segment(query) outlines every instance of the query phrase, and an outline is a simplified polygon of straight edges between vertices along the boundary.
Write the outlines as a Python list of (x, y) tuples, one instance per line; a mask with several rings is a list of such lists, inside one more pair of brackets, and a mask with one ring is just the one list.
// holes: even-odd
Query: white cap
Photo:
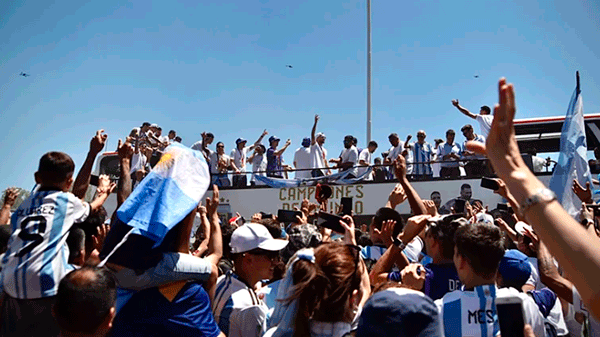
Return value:
[(523, 235), (525, 235), (526, 231), (526, 229), (533, 233), (534, 232), (532, 227), (524, 222), (520, 221), (518, 221), (515, 225), (515, 230), (518, 234)]
[(483, 212), (476, 214), (476, 218), (477, 222), (487, 223), (492, 224), (494, 224), (494, 217), (489, 214)]
[(230, 242), (231, 252), (234, 253), (240, 253), (259, 248), (264, 250), (273, 251), (278, 251), (287, 246), (288, 241), (279, 239), (274, 239), (269, 232), (266, 227), (260, 224), (252, 223), (246, 223), (235, 230), (232, 234)]
[(153, 128), (158, 128), (159, 127), (158, 124), (151, 124), (150, 127)]

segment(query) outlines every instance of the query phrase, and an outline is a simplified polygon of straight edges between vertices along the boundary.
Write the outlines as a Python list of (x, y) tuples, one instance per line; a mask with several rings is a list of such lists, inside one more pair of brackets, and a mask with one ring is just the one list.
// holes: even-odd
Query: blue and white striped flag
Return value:
[(167, 147), (160, 160), (153, 169), (136, 188), (117, 211), (117, 218), (133, 228), (132, 234), (138, 234), (148, 237), (159, 245), (168, 231), (176, 225), (198, 205), (208, 188), (210, 181), (208, 166), (202, 154), (198, 151), (192, 150), (177, 143), (173, 144)]
[(577, 72), (577, 85), (570, 102), (562, 129), (560, 144), (560, 153), (559, 158), (549, 185), (550, 189), (557, 195), (559, 201), (563, 207), (571, 216), (576, 217), (581, 208), (581, 202), (572, 190), (573, 180), (576, 179), (584, 187), (588, 181), (592, 187), (591, 176), (587, 158), (587, 146), (583, 110), (583, 105), (579, 81), (579, 75)]

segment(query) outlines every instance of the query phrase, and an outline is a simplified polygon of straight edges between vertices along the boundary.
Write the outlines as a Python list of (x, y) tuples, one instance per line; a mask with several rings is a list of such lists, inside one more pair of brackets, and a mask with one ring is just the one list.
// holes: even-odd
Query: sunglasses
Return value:
[(264, 256), (271, 261), (278, 261), (280, 257), (279, 252), (280, 251), (271, 251), (260, 249), (256, 249), (249, 251), (246, 253), (258, 256)]

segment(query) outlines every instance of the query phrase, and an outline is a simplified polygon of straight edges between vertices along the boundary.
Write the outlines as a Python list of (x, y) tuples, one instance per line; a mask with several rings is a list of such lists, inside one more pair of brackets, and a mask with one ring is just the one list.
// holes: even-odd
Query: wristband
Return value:
[(547, 204), (555, 200), (557, 200), (557, 196), (554, 192), (547, 188), (540, 188), (536, 193), (529, 197), (525, 199), (525, 200), (522, 204), (522, 214), (526, 214), (530, 208), (538, 204), (543, 203)]
[(406, 244), (403, 241), (396, 237), (395, 239), (394, 237), (393, 244), (396, 245), (401, 251), (404, 250), (406, 248)]

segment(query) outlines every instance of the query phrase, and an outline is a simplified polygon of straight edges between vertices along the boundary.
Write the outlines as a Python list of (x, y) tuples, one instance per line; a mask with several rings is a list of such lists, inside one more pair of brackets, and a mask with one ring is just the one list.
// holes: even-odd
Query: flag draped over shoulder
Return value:
[(583, 110), (583, 105), (579, 81), (579, 75), (577, 72), (577, 86), (571, 99), (562, 129), (560, 144), (560, 154), (549, 185), (550, 189), (557, 195), (558, 200), (570, 215), (576, 217), (581, 208), (581, 202), (572, 190), (573, 180), (576, 179), (583, 187), (588, 181), (592, 187), (590, 170), (588, 165), (587, 156), (587, 146)]
[(150, 238), (158, 245), (169, 231), (196, 207), (207, 190), (210, 182), (210, 176), (207, 163), (201, 153), (175, 143), (166, 148), (160, 160), (148, 175), (135, 189), (117, 211), (117, 218), (133, 228), (132, 234), (138, 234)]

